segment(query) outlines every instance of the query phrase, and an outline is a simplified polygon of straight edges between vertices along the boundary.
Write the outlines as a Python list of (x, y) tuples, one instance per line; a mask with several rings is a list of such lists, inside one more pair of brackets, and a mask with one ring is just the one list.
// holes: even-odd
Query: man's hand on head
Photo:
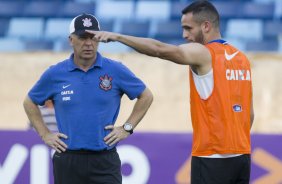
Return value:
[(116, 41), (119, 34), (117, 33), (102, 31), (98, 31), (86, 30), (86, 32), (87, 32), (94, 35), (95, 38), (100, 42), (108, 43), (109, 42)]

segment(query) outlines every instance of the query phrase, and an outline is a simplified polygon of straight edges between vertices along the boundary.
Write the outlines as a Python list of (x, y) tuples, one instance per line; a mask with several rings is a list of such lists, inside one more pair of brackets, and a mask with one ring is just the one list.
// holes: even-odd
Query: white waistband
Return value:
[(203, 156), (199, 156), (197, 157), (210, 158), (227, 158), (236, 157), (241, 155), (243, 154), (211, 154), (213, 155)]

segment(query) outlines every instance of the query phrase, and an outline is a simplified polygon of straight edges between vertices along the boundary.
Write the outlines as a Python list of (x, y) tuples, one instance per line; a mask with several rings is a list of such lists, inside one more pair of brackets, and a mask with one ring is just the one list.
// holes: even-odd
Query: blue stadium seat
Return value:
[(5, 52), (19, 52), (24, 51), (24, 44), (20, 39), (16, 38), (0, 38), (0, 51)]
[(279, 38), (277, 37), (282, 35), (282, 22), (280, 21), (266, 21), (264, 26), (264, 30), (263, 33), (265, 38), (268, 39)]
[(239, 1), (217, 1), (213, 3), (216, 8), (218, 11), (222, 20), (224, 20), (232, 18), (236, 18), (240, 17), (240, 12), (243, 3)]
[(148, 37), (149, 34), (150, 24), (148, 21), (143, 22), (139, 21), (125, 21), (121, 23), (121, 28), (120, 32), (124, 34), (136, 36), (143, 37)]
[(52, 50), (53, 48), (53, 42), (51, 41), (40, 39), (42, 40), (28, 40), (24, 41), (24, 47), (26, 51), (35, 51)]
[(172, 20), (176, 19), (174, 20), (180, 20), (182, 15), (182, 10), (190, 3), (178, 2), (171, 2), (170, 11), (170, 19)]
[(45, 21), (41, 18), (12, 18), (10, 21), (10, 23), (8, 31), (7, 36), (11, 37), (15, 37), (31, 39), (37, 39), (43, 36), (44, 22)]
[(277, 40), (262, 40), (264, 41), (251, 42), (247, 42), (246, 49), (248, 51), (252, 51), (259, 52), (263, 51), (272, 52), (277, 52), (278, 50), (279, 44)]
[(38, 1), (32, 0), (34, 1), (27, 2), (23, 9), (23, 13), (22, 16), (27, 17), (43, 17), (45, 18), (56, 17), (58, 13), (58, 9), (60, 9), (61, 3), (62, 2), (54, 1)]
[(162, 37), (167, 38), (177, 38), (181, 39), (182, 37), (182, 29), (181, 25), (180, 20), (179, 21), (175, 21), (161, 22), (157, 22), (156, 29), (155, 37), (158, 38)]
[(180, 40), (184, 41), (184, 39), (182, 37), (182, 29), (181, 25), (180, 20), (176, 21), (160, 22), (158, 22), (156, 24), (156, 30), (154, 34), (154, 38), (162, 41), (169, 42), (173, 40)]
[(53, 47), (53, 51), (57, 52), (72, 51), (72, 47), (71, 47), (68, 39), (58, 39), (60, 40), (55, 40), (54, 43)]
[(275, 8), (274, 17), (277, 19), (281, 19), (282, 17), (282, 1), (280, 0), (275, 0)]
[(73, 18), (80, 14), (85, 13), (94, 14), (95, 12), (95, 4), (94, 2), (84, 3), (74, 2), (70, 1), (66, 1), (59, 9), (57, 9), (59, 17), (62, 17), (66, 18), (68, 17)]
[(169, 20), (170, 16), (170, 2), (168, 1), (137, 1), (136, 8), (136, 19), (139, 20)]
[(133, 50), (129, 47), (125, 45), (118, 42), (111, 42), (109, 43), (99, 43), (98, 51), (102, 53), (107, 53), (105, 54), (112, 53), (127, 53)]
[(128, 1), (99, 1), (99, 2), (96, 7), (95, 13), (98, 19), (102, 21), (103, 20), (123, 19), (132, 19), (134, 18), (133, 14), (134, 10), (134, 2), (132, 1), (126, 0)]
[(267, 3), (263, 3), (245, 2), (242, 7), (241, 16), (244, 18), (248, 18), (265, 19), (273, 19), (274, 15), (274, 9), (275, 11), (274, 3), (272, 2)]
[(224, 35), (225, 35), (227, 24), (227, 20), (222, 19), (221, 21), (220, 19), (220, 26), (219, 24), (221, 34)]
[(0, 29), (0, 37), (2, 37), (6, 36), (9, 26), (9, 19), (7, 18), (0, 18), (0, 26), (1, 24)]
[[(238, 18), (240, 15), (240, 11), (242, 4), (243, 3), (238, 1), (238, 0), (236, 1), (227, 1), (229, 2), (223, 1), (214, 1), (213, 3), (217, 9), (220, 15), (220, 19), (223, 21), (226, 21), (227, 19), (234, 18)], [(192, 2), (192, 1), (187, 0), (189, 1), (179, 1), (171, 2), (170, 15), (171, 20), (175, 20), (174, 19), (178, 20), (180, 19), (182, 15), (182, 11), (186, 6)]]
[(230, 19), (227, 23), (226, 32), (225, 36), (229, 38), (240, 39), (242, 39), (248, 41), (258, 41), (262, 40), (263, 36), (263, 24), (262, 20), (258, 19), (250, 19), (252, 20), (244, 19)]
[(223, 37), (223, 39), (227, 41), (227, 43), (231, 44), (232, 45), (241, 51), (246, 51), (246, 40), (234, 38)]
[(92, 3), (94, 1), (95, 2), (99, 0), (73, 0), (74, 2), (83, 3)]
[(72, 18), (51, 18), (47, 20), (46, 25), (45, 34), (45, 38), (50, 39), (67, 39), (69, 35), (69, 26), (71, 22)]
[(113, 31), (114, 25), (114, 21), (112, 20), (107, 20), (109, 21), (106, 20), (102, 20), (104, 21), (99, 21), (100, 27), (101, 30), (106, 31)]
[(23, 9), (24, 2), (10, 1), (0, 1), (0, 17), (3, 18), (5, 17), (8, 18), (21, 16), (22, 12), (22, 7)]

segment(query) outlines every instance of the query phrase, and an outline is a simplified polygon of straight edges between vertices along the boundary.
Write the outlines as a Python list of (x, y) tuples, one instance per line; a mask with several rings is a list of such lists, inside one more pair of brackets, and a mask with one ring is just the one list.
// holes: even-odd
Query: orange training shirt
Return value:
[(193, 130), (193, 137), (192, 156), (205, 156), (215, 154), (250, 154), (251, 150), (250, 141), (250, 128), (251, 120), (250, 115), (252, 95), (252, 87), (250, 63), (246, 56), (231, 45), (217, 42), (213, 42), (206, 45), (206, 46), (210, 51), (212, 58), (212, 64), (214, 84), (211, 95), (205, 100), (201, 99), (197, 91), (192, 74), (191, 70), (189, 71), (190, 79), (190, 96), (191, 114)]

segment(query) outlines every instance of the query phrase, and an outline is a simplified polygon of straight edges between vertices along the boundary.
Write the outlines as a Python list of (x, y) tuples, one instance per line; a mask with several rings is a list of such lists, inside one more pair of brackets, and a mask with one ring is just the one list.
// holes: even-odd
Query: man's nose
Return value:
[(182, 36), (184, 39), (188, 39), (189, 33), (187, 31), (183, 30)]
[(92, 38), (88, 37), (87, 39), (86, 37), (85, 44), (92, 44), (92, 40), (93, 42)]

